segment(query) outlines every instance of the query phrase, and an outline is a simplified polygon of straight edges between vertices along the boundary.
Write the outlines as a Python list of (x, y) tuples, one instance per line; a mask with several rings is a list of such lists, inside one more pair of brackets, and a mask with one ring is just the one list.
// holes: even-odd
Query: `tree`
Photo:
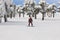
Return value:
[(25, 14), (24, 10), (21, 11), (24, 11), (22, 12), (23, 14), (23, 18)]
[(46, 12), (45, 7), (45, 3), (43, 2), (39, 5), (42, 7), (42, 11), (40, 11), (42, 14), (42, 20), (44, 20), (44, 16)]
[(35, 3), (34, 1), (31, 5), (31, 6), (33, 9), (32, 8), (33, 14), (32, 12), (32, 17), (34, 17), (34, 13), (35, 7)]
[(25, 9), (23, 8), (26, 8), (21, 6), (21, 10), (20, 10), (23, 15), (24, 18), (25, 13)]
[(37, 7), (34, 11), (35, 19), (37, 19), (37, 16), (35, 16), (39, 13), (40, 9), (38, 8)]
[(11, 11), (10, 15), (10, 18), (14, 17), (13, 16), (13, 5), (11, 3), (10, 8), (10, 13)]
[(1, 23), (3, 15), (2, 14), (2, 8), (0, 8), (0, 23)]
[(54, 5), (52, 5), (52, 9), (53, 19), (55, 17), (56, 9), (55, 10), (56, 6)]
[(19, 14), (19, 18), (21, 15), (21, 11), (19, 7), (18, 7), (17, 11)]
[(15, 17), (15, 13), (16, 5), (14, 5), (14, 10), (13, 17)]
[(46, 12), (48, 17), (51, 17), (52, 16), (51, 9), (52, 8), (47, 8)]
[(7, 22), (7, 14), (8, 10), (7, 12), (7, 5), (5, 1), (5, 6), (6, 14), (4, 14), (4, 21)]

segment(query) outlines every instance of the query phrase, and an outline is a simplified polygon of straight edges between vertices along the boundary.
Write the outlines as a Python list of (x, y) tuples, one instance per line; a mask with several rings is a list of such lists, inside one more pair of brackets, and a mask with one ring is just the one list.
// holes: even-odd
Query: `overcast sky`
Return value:
[[(24, 4), (24, 0), (13, 0), (13, 4), (14, 3), (17, 5), (23, 5)], [(50, 4), (60, 2), (60, 0), (46, 0), (46, 2)], [(36, 0), (37, 4), (40, 0)]]

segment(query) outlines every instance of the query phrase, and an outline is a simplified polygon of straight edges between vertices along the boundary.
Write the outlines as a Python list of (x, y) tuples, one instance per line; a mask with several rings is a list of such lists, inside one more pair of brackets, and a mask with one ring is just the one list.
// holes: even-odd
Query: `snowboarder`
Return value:
[(27, 25), (30, 26), (30, 23), (32, 27), (33, 25), (32, 21), (33, 23), (33, 21), (31, 17), (30, 17), (28, 21), (29, 24)]

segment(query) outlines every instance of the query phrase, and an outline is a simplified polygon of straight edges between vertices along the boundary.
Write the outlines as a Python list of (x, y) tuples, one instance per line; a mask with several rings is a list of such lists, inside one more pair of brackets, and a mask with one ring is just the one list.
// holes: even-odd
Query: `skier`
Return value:
[(32, 27), (33, 25), (32, 21), (33, 23), (33, 21), (31, 17), (30, 17), (28, 21), (29, 24), (27, 25), (30, 26), (30, 23)]

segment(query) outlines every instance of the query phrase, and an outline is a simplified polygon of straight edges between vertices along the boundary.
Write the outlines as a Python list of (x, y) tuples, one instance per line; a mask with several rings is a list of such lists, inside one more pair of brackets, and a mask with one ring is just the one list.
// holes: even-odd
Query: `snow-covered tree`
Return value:
[[(47, 13), (49, 17), (49, 13), (50, 13), (51, 16), (52, 14), (53, 18), (56, 12), (56, 7), (57, 9), (56, 5), (52, 4), (48, 6), (47, 11), (48, 12), (50, 12), (48, 13)], [(48, 11), (48, 9), (49, 9), (49, 10)]]
[(56, 6), (54, 5), (52, 5), (52, 12), (54, 18), (55, 16), (56, 10)]
[(60, 12), (60, 6), (57, 7), (57, 12)]
[(42, 20), (44, 20), (44, 16), (46, 12), (46, 7), (45, 9), (46, 5), (46, 2), (41, 2), (40, 5), (42, 9), (40, 12), (42, 13)]

